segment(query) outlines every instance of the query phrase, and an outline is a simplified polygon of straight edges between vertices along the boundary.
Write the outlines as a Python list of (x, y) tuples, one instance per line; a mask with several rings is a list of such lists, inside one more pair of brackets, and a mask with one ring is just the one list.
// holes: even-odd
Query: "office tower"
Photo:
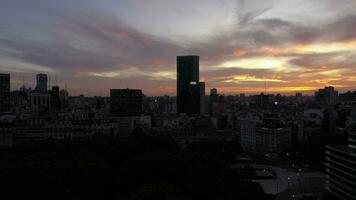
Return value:
[(205, 82), (199, 82), (200, 96), (200, 114), (205, 114), (206, 109), (205, 108), (206, 105), (205, 98), (206, 100), (205, 95)]
[(47, 83), (48, 81), (47, 74), (37, 74), (36, 77), (36, 90), (39, 92), (43, 92), (41, 93), (47, 92)]
[(199, 72), (199, 56), (178, 56), (177, 59), (177, 113), (196, 114), (200, 114), (200, 95)]
[(349, 146), (326, 146), (326, 158), (325, 169), (327, 176), (326, 180), (326, 184), (327, 190), (339, 199), (344, 200), (355, 199), (356, 195), (356, 142), (356, 134), (352, 132), (349, 136)]
[(315, 101), (320, 104), (327, 105), (335, 105), (339, 102), (338, 91), (334, 90), (334, 87), (326, 87), (323, 89), (318, 89), (320, 90), (315, 93)]
[(133, 116), (140, 116), (142, 113), (143, 97), (142, 90), (136, 89), (111, 89), (110, 92), (111, 110), (111, 114), (114, 116), (120, 117)]
[(7, 112), (10, 110), (10, 74), (0, 74), (0, 113)]

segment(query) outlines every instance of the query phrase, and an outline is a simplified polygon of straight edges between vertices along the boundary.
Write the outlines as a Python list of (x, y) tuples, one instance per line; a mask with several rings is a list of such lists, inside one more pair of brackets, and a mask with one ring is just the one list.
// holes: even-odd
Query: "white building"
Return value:
[(58, 121), (46, 127), (45, 138), (60, 139), (64, 139), (85, 138), (89, 138), (95, 135), (115, 135), (117, 128), (116, 124), (113, 120), (109, 119), (92, 119), (90, 120), (68, 120)]
[(247, 121), (242, 124), (241, 133), (241, 145), (245, 152), (250, 153), (255, 155), (264, 156), (271, 159), (277, 159), (280, 154), (291, 145), (291, 132), (290, 128), (282, 125), (271, 123), (261, 123), (254, 121)]

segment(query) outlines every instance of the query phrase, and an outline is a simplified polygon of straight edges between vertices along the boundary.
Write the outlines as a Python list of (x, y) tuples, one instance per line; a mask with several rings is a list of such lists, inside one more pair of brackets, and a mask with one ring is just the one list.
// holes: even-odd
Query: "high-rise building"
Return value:
[(10, 74), (0, 74), (0, 113), (4, 112), (8, 112), (10, 108)]
[(199, 56), (178, 56), (177, 59), (177, 113), (196, 114), (200, 114), (200, 95), (199, 72)]
[(327, 177), (326, 186), (330, 193), (342, 200), (348, 200), (355, 199), (356, 195), (356, 142), (356, 133), (351, 133), (349, 137), (349, 146), (326, 146), (326, 161), (325, 165)]
[(334, 105), (338, 103), (339, 102), (339, 98), (338, 91), (334, 90), (334, 87), (329, 86), (331, 87), (326, 87), (323, 89), (318, 89), (320, 90), (315, 93), (315, 101), (320, 104), (329, 105)]
[(111, 114), (114, 116), (120, 117), (133, 116), (139, 116), (142, 114), (143, 98), (142, 90), (136, 89), (111, 89), (110, 92), (111, 110)]
[(200, 114), (205, 114), (206, 110), (206, 105), (205, 90), (205, 82), (199, 82), (200, 96)]
[(36, 90), (39, 92), (47, 92), (47, 83), (48, 81), (47, 74), (37, 74), (36, 77)]

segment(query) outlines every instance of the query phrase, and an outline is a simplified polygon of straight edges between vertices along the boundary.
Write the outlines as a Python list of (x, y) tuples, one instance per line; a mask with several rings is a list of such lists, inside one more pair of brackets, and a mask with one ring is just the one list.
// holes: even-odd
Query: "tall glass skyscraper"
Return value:
[(199, 56), (178, 56), (177, 59), (177, 113), (196, 114), (200, 114), (200, 99), (201, 93), (199, 81)]
[(47, 74), (37, 74), (36, 77), (36, 90), (40, 92), (47, 92), (47, 83), (48, 81)]
[(4, 112), (8, 112), (10, 108), (10, 74), (0, 74), (0, 113)]

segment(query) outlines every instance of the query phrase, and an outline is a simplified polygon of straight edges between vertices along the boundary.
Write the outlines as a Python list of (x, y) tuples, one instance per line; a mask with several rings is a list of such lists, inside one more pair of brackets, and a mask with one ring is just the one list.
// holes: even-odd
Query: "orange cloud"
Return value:
[(243, 49), (236, 49), (233, 54), (238, 57), (246, 56), (245, 55), (249, 52), (247, 50)]

